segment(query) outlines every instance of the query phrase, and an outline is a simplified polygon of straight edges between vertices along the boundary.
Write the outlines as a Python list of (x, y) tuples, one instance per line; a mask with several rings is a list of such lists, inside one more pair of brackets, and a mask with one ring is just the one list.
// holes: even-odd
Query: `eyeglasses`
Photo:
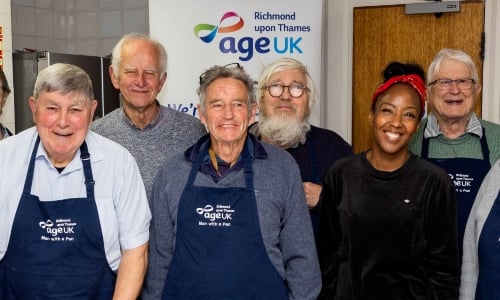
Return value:
[[(199, 76), (199, 84), (201, 85), (206, 82), (206, 78), (208, 74), (213, 72), (214, 71), (214, 67), (213, 67), (203, 73)], [(220, 68), (232, 69), (235, 68), (242, 68), (239, 63), (232, 63), (219, 67)]]
[(435, 80), (430, 83), (429, 82), (429, 86), (435, 85), (438, 89), (443, 90), (447, 90), (453, 87), (453, 85), (455, 82), (459, 90), (467, 90), (472, 88), (475, 83), (475, 80), (466, 78), (467, 79), (456, 79), (454, 80), (445, 78), (443, 79), (439, 79)]
[(276, 84), (272, 84), (267, 86), (263, 86), (262, 89), (268, 90), (269, 94), (274, 97), (279, 97), (284, 93), (284, 89), (286, 88), (288, 89), (288, 93), (294, 98), (298, 98), (302, 96), (304, 92), (305, 91), (309, 92), (311, 90), (305, 86), (301, 84), (292, 84), (288, 85)]

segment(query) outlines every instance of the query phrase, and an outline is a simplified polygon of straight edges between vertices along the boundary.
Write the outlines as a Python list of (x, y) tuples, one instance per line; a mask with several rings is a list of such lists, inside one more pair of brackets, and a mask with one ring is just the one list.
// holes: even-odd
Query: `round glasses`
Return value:
[(475, 83), (475, 81), (476, 80), (467, 78), (463, 79), (456, 79), (454, 80), (445, 78), (443, 79), (439, 79), (435, 80), (430, 83), (429, 82), (429, 86), (435, 85), (438, 89), (443, 90), (447, 90), (452, 88), (454, 83), (456, 83), (457, 88), (461, 90), (467, 90), (472, 88)]
[(276, 84), (272, 84), (267, 86), (263, 86), (262, 89), (268, 90), (269, 94), (274, 97), (280, 97), (284, 92), (285, 88), (287, 88), (289, 93), (291, 97), (297, 98), (302, 96), (304, 92), (305, 91), (309, 92), (309, 88), (301, 84), (292, 84), (288, 85)]

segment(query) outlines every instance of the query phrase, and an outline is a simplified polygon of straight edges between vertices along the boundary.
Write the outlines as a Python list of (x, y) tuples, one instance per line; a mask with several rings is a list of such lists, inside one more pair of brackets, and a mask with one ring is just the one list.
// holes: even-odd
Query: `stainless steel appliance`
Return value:
[(17, 133), (34, 125), (31, 111), (28, 100), (33, 93), (33, 88), (38, 72), (52, 64), (57, 63), (67, 63), (76, 65), (80, 67), (88, 73), (93, 83), (94, 95), (98, 102), (98, 106), (95, 113), (94, 119), (99, 118), (120, 106), (119, 91), (114, 88), (111, 81), (108, 70), (111, 62), (110, 58), (105, 57), (65, 54), (42, 51), (37, 52), (21, 52), (13, 54), (13, 79), (15, 118), (15, 128)]

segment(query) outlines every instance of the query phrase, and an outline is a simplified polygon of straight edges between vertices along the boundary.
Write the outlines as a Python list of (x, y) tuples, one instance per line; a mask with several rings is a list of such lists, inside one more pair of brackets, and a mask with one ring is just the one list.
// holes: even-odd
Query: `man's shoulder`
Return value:
[(15, 156), (21, 156), (31, 152), (36, 139), (37, 134), (36, 127), (31, 127), (24, 130), (8, 138), (1, 140), (0, 145), (0, 155), (7, 157), (12, 155)]
[[(264, 181), (271, 186), (278, 184), (281, 186), (278, 190), (282, 190), (297, 182), (301, 182), (300, 170), (298, 165), (290, 153), (283, 149), (273, 145), (265, 143), (260, 143), (266, 152), (266, 156), (259, 159), (254, 159), (253, 169), (256, 177), (265, 178)], [(260, 178), (258, 182), (261, 182)]]
[(181, 134), (188, 135), (193, 135), (197, 139), (206, 133), (205, 127), (203, 125), (200, 120), (196, 117), (186, 113), (178, 111), (169, 107), (161, 106), (162, 112), (164, 116), (161, 127), (165, 128), (166, 127), (175, 129), (175, 131)]
[(480, 120), (482, 126), (483, 126), (486, 138), (490, 152), (490, 157), (491, 163), (493, 163), (498, 159), (500, 159), (500, 125), (489, 121), (484, 120)]
[(191, 115), (174, 109), (163, 105), (160, 105), (161, 109), (168, 119), (172, 120), (173, 119), (179, 122), (183, 122), (193, 124), (201, 124), (200, 120), (194, 116)]
[(500, 135), (500, 125), (496, 123), (481, 119), (480, 118), (480, 122), (487, 132), (488, 135), (488, 133), (496, 135)]
[(352, 154), (352, 146), (346, 141), (338, 134), (331, 130), (314, 126), (311, 127), (308, 138), (313, 140), (313, 142), (318, 150), (316, 150), (325, 153), (330, 153), (330, 156), (335, 157), (335, 159)]
[(344, 143), (348, 145), (348, 143), (337, 133), (336, 132), (329, 129), (319, 127), (311, 125), (310, 135), (314, 138), (316, 139), (323, 140), (327, 140), (331, 141), (334, 140), (340, 143)]
[(184, 151), (179, 151), (174, 153), (160, 164), (158, 168), (158, 172), (156, 177), (163, 178), (170, 180), (177, 180), (180, 178), (180, 174), (183, 174), (189, 171), (192, 165), (192, 161), (191, 163), (186, 156)]
[(340, 136), (334, 131), (326, 128), (315, 126), (316, 125), (311, 125), (311, 133), (312, 133), (320, 135), (331, 135)]
[(480, 120), (481, 125), (484, 129), (485, 134), (488, 141), (488, 145), (495, 147), (497, 151), (500, 151), (500, 125), (496, 123), (484, 120)]
[(122, 108), (118, 108), (98, 119), (94, 120), (91, 124), (91, 129), (96, 131), (107, 127), (111, 125), (117, 126), (117, 120), (121, 119), (120, 112)]
[(160, 135), (164, 138), (168, 138), (177, 143), (181, 141), (190, 145), (194, 143), (202, 136), (206, 133), (205, 127), (202, 124), (199, 119), (186, 113), (178, 111), (168, 107), (161, 106), (163, 119), (156, 127), (156, 129), (161, 131)]
[(266, 154), (266, 157), (263, 159), (266, 160), (266, 164), (275, 165), (279, 167), (280, 166), (286, 166), (290, 164), (294, 165), (297, 163), (296, 162), (292, 155), (287, 151), (279, 147), (263, 142), (259, 142), (262, 147), (263, 147)]
[(100, 149), (105, 154), (111, 154), (116, 155), (118, 154), (127, 156), (131, 156), (130, 151), (123, 145), (108, 137), (102, 135), (90, 129), (86, 139), (88, 145), (89, 143), (89, 147), (96, 147)]

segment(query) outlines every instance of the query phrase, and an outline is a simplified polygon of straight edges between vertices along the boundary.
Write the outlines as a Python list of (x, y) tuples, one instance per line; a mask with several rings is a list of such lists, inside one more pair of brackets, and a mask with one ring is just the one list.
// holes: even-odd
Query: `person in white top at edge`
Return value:
[(469, 216), (465, 230), (463, 248), (463, 258), (459, 300), (496, 300), (500, 299), (500, 198), (500, 160), (497, 160), (487, 174), (480, 187)]

